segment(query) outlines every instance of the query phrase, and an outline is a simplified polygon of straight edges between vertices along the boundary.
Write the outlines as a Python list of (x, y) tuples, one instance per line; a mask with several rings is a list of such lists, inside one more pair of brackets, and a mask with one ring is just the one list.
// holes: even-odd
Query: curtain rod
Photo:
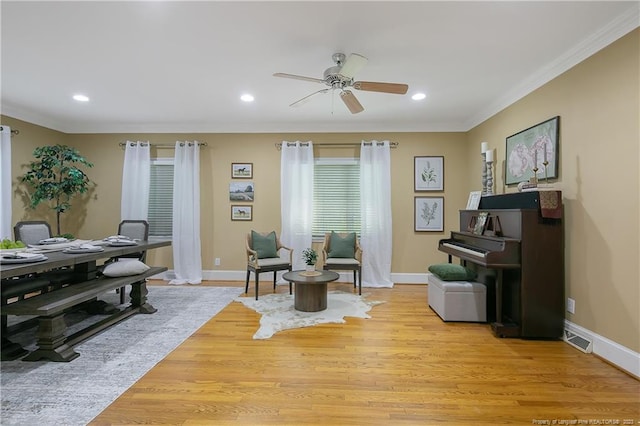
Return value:
[[(175, 148), (175, 145), (161, 144), (156, 144), (148, 142), (141, 142), (142, 146), (148, 145), (157, 148), (165, 148), (170, 149)], [(206, 147), (208, 143), (204, 142), (186, 142), (190, 146), (194, 144), (194, 143), (201, 147)], [(121, 148), (125, 148), (127, 142), (120, 142), (119, 145)], [(185, 142), (180, 142), (180, 146), (184, 146)], [(135, 142), (127, 141), (133, 144), (137, 143)]]
[[(316, 143), (312, 146), (333, 147), (348, 147), (361, 146), (361, 143), (339, 143), (335, 144), (325, 143)], [(398, 142), (389, 142), (390, 148), (397, 148), (399, 144)], [(278, 150), (282, 149), (282, 143), (276, 143), (275, 145)], [(371, 145), (373, 142), (365, 142), (364, 145)], [(303, 142), (300, 144), (304, 145), (308, 144), (308, 142)], [(383, 143), (379, 142), (377, 143), (380, 145)], [(294, 144), (293, 142), (289, 144)]]
[[(20, 133), (19, 130), (15, 129), (12, 129), (11, 132), (12, 135), (18, 135)], [(3, 131), (4, 129), (4, 127), (2, 126), (0, 126), (0, 131)]]

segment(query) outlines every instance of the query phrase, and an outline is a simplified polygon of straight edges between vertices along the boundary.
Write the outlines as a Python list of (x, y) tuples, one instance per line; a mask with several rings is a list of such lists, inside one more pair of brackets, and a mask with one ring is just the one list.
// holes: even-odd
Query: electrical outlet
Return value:
[(567, 301), (567, 311), (570, 313), (575, 314), (575, 300), (571, 298), (568, 298)]
[(221, 263), (221, 259), (219, 258), (215, 258), (215, 266), (220, 266)]

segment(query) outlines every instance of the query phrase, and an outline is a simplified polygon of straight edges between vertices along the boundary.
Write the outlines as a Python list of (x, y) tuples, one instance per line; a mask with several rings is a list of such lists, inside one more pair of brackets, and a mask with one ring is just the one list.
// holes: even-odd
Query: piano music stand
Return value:
[(499, 216), (488, 216), (487, 221), (483, 235), (492, 236), (498, 236), (496, 237), (502, 236), (502, 230), (500, 222)]

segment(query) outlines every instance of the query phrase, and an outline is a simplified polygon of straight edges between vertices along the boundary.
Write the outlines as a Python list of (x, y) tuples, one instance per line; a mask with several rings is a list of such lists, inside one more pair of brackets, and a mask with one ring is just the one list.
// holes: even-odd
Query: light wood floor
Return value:
[[(533, 341), (495, 338), (487, 324), (443, 323), (427, 305), (425, 285), (397, 285), (392, 289), (362, 289), (369, 299), (387, 301), (371, 310), (372, 319), (347, 318), (346, 324), (328, 324), (282, 332), (267, 340), (253, 340), (252, 336), (258, 327), (259, 315), (235, 301), (230, 304), (136, 383), (93, 421), (92, 425), (149, 424), (193, 425), (243, 424), (300, 425), (439, 425), (554, 424), (633, 424), (640, 424), (640, 382), (593, 355), (587, 355), (561, 341)], [(329, 289), (352, 290), (349, 284), (333, 283)], [(243, 286), (242, 282), (204, 284), (210, 285)], [(286, 286), (279, 286), (277, 292), (287, 292)], [(263, 285), (265, 294), (271, 290)]]

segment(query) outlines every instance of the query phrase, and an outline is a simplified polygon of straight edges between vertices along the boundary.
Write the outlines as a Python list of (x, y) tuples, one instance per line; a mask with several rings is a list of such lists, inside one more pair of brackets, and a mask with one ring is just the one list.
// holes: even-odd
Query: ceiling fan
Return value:
[(408, 89), (408, 85), (404, 84), (380, 82), (356, 81), (353, 78), (356, 73), (366, 65), (368, 59), (361, 55), (353, 53), (347, 58), (345, 54), (341, 53), (336, 53), (331, 56), (336, 65), (325, 70), (322, 79), (284, 73), (274, 73), (274, 77), (280, 77), (315, 82), (324, 84), (329, 87), (314, 92), (290, 104), (292, 107), (301, 105), (317, 94), (326, 93), (330, 90), (340, 90), (340, 97), (352, 114), (362, 112), (364, 108), (349, 88), (359, 90), (395, 94), (406, 94)]

